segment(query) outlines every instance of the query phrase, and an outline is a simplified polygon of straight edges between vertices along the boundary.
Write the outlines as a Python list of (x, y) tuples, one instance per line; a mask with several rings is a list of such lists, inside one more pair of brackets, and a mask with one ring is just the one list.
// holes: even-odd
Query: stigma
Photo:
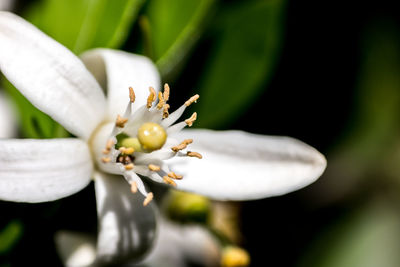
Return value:
[(164, 91), (157, 94), (154, 88), (149, 87), (149, 94), (145, 105), (138, 107), (132, 113), (132, 108), (135, 104), (136, 96), (132, 87), (129, 88), (129, 100), (124, 114), (119, 114), (116, 119), (114, 125), (108, 138), (105, 142), (101, 155), (97, 155), (100, 169), (110, 173), (123, 175), (130, 186), (132, 193), (140, 192), (144, 197), (143, 205), (145, 206), (150, 203), (153, 198), (153, 193), (147, 191), (142, 179), (146, 177), (156, 182), (165, 184), (171, 186), (176, 186), (175, 180), (179, 180), (185, 177), (172, 171), (165, 160), (175, 157), (195, 157), (201, 160), (202, 156), (199, 152), (185, 151), (193, 141), (193, 139), (179, 140), (169, 137), (180, 131), (187, 126), (191, 127), (198, 117), (196, 111), (188, 118), (180, 122), (177, 122), (184, 112), (186, 108), (198, 100), (199, 96), (196, 94), (189, 99), (178, 109), (170, 114), (169, 112), (170, 106), (168, 102), (170, 95), (170, 89), (168, 84), (164, 84)]

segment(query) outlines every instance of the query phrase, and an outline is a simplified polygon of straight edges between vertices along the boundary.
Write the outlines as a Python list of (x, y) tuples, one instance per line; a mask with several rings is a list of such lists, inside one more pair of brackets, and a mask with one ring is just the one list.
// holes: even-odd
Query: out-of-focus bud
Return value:
[(205, 197), (199, 195), (183, 192), (176, 191), (172, 191), (166, 203), (166, 208), (167, 214), (171, 219), (176, 220), (182, 222), (191, 222), (206, 223), (209, 217), (211, 206), (210, 200)]
[(228, 246), (223, 249), (221, 259), (221, 266), (224, 267), (245, 267), (249, 266), (250, 262), (250, 257), (248, 252), (242, 248), (235, 246)]

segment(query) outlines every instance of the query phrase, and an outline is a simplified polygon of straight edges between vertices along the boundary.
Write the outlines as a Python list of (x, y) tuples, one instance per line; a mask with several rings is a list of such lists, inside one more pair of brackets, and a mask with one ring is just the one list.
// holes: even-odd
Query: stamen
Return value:
[(197, 94), (193, 96), (191, 98), (185, 102), (185, 106), (187, 106), (187, 107), (191, 105), (192, 103), (197, 101), (199, 97), (199, 95)]
[(195, 157), (201, 159), (202, 159), (202, 155), (200, 153), (196, 152), (188, 151), (187, 154), (187, 156), (191, 157)]
[(173, 172), (169, 172), (168, 175), (170, 178), (177, 179), (179, 180), (183, 178), (183, 176), (182, 175), (178, 175)]
[(146, 206), (152, 201), (153, 197), (154, 197), (152, 192), (151, 192), (149, 193), (148, 193), (143, 203), (143, 206)]
[(130, 147), (126, 148), (124, 147), (120, 147), (119, 150), (122, 154), (127, 155), (132, 155), (134, 152), (135, 151), (134, 148)]
[(164, 104), (163, 109), (163, 119), (168, 118), (169, 114), (168, 110), (170, 107), (170, 105), (168, 104)]
[(128, 163), (130, 164), (125, 165), (125, 169), (128, 170), (132, 170), (134, 168), (134, 164), (132, 163)]
[(134, 91), (132, 87), (129, 87), (129, 94), (130, 102), (133, 103), (135, 102), (135, 98), (136, 98)]
[(114, 144), (114, 140), (113, 139), (109, 139), (106, 144), (106, 150), (111, 150), (111, 149)]
[(190, 128), (193, 124), (193, 123), (197, 118), (197, 114), (195, 111), (190, 118), (185, 120), (185, 122)]
[(148, 109), (151, 108), (153, 102), (156, 100), (157, 96), (155, 91), (153, 87), (149, 87), (150, 94), (149, 95), (147, 99), (147, 107)]
[(117, 119), (115, 124), (117, 128), (118, 127), (121, 128), (125, 127), (125, 123), (126, 124), (128, 120), (127, 118), (123, 118), (119, 115), (117, 115)]
[(137, 186), (137, 184), (134, 180), (131, 184), (131, 191), (132, 193), (136, 193), (138, 189)]
[(170, 88), (168, 84), (166, 82), (164, 86), (164, 91), (163, 96), (165, 103), (169, 100), (170, 90)]
[(169, 177), (168, 176), (164, 176), (163, 179), (163, 180), (165, 183), (173, 186), (176, 187), (176, 183)]
[(158, 166), (153, 164), (149, 164), (148, 166), (149, 170), (157, 172), (161, 170), (160, 166)]
[(110, 150), (106, 149), (104, 149), (103, 148), (102, 153), (106, 155), (110, 153)]
[(112, 160), (108, 157), (102, 157), (101, 160), (103, 163), (108, 163)]
[(194, 141), (191, 139), (186, 139), (178, 145), (171, 148), (174, 152), (177, 152), (186, 148), (187, 146), (188, 145), (192, 143)]
[(163, 94), (160, 92), (158, 93), (159, 103), (157, 105), (157, 109), (159, 109), (159, 110), (163, 107), (165, 103), (163, 98)]

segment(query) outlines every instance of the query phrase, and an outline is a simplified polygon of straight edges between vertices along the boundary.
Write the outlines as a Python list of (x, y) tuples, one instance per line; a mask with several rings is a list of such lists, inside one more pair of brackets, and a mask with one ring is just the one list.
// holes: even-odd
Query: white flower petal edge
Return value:
[(44, 140), (22, 139), (8, 139), (0, 140), (0, 199), (4, 200), (20, 202), (39, 202), (55, 200), (75, 193), (86, 187), (90, 180), (93, 168), (92, 161), (88, 147), (86, 143), (78, 139), (52, 139)]
[(103, 118), (104, 110), (106, 104), (103, 92), (95, 79), (76, 56), (66, 48), (47, 36), (25, 20), (11, 13), (0, 11), (0, 69), (11, 83), (36, 107), (49, 115), (72, 133), (87, 140)]
[(299, 189), (315, 181), (323, 172), (326, 166), (326, 159), (317, 150), (298, 140), (287, 137), (265, 136), (236, 131), (187, 130), (183, 130), (174, 136), (179, 140), (187, 138), (194, 138), (190, 148), (203, 154), (202, 160), (190, 160), (179, 158), (174, 158), (169, 161), (174, 169), (185, 177), (181, 180), (176, 181), (177, 189), (198, 193), (219, 200), (248, 200), (280, 195)]
[(189, 259), (191, 263), (195, 263), (200, 266), (218, 266), (220, 249), (218, 241), (203, 227), (199, 225), (180, 225), (171, 222), (161, 217), (158, 222), (159, 224), (159, 233), (155, 242), (155, 247), (140, 266), (186, 267)]
[(97, 245), (97, 257), (96, 261), (100, 264), (104, 264), (111, 263), (116, 264), (128, 259), (140, 259), (149, 249), (153, 243), (155, 237), (156, 223), (155, 213), (153, 203), (145, 207), (142, 205), (144, 196), (140, 194), (132, 194), (130, 188), (122, 177), (96, 172), (95, 175), (95, 185), (97, 208), (99, 223), (99, 231)]
[(94, 236), (89, 235), (77, 232), (67, 231), (60, 231), (55, 234), (55, 242), (57, 250), (60, 256), (64, 266), (69, 267), (79, 267), (90, 266), (94, 263), (96, 256), (95, 240)]
[(160, 83), (160, 78), (156, 66), (146, 57), (120, 51), (107, 49), (95, 49), (82, 54), (81, 56), (82, 60), (103, 86), (107, 91), (108, 110), (107, 117), (108, 120), (114, 120), (118, 114), (122, 115), (125, 110), (127, 102), (127, 88), (134, 86), (134, 90), (136, 94), (135, 104), (132, 110), (133, 112), (139, 107), (143, 106), (146, 102), (150, 86), (154, 88), (156, 92), (159, 91)]
[(0, 138), (8, 138), (12, 137), (16, 135), (16, 128), (14, 115), (12, 111), (12, 109), (5, 95), (0, 92)]

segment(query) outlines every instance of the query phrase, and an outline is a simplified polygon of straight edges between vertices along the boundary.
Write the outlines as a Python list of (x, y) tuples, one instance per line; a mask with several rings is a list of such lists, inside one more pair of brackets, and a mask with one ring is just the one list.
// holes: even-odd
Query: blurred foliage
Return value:
[(202, 118), (198, 121), (198, 126), (206, 128), (222, 128), (230, 123), (259, 96), (272, 75), (276, 61), (280, 51), (284, 18), (285, 0), (270, 0), (268, 1), (242, 2), (233, 6), (227, 7), (223, 12), (216, 30), (217, 38), (204, 68), (198, 90), (202, 100), (195, 107)]
[(164, 78), (169, 80), (177, 74), (185, 61), (187, 55), (191, 50), (193, 46), (199, 39), (215, 7), (216, 0), (193, 0), (189, 1), (183, 0), (168, 1), (160, 0), (151, 0), (144, 13), (143, 18), (148, 18), (148, 26), (142, 26), (142, 30), (146, 32), (147, 40), (145, 39), (146, 44), (148, 48), (148, 55), (156, 62), (161, 74)]
[(333, 225), (326, 229), (325, 233), (321, 234), (311, 247), (304, 259), (300, 262), (299, 267), (374, 267), (380, 266), (391, 267), (396, 267), (400, 262), (400, 255), (398, 252), (400, 249), (400, 216), (397, 205), (393, 205), (390, 201), (378, 199), (374, 199), (371, 203), (350, 212), (341, 218)]
[(120, 47), (130, 33), (130, 29), (141, 7), (145, 0), (42, 0), (34, 5), (26, 12), (25, 17), (47, 34), (68, 48), (75, 53), (79, 54), (88, 49), (98, 47), (116, 48)]
[(10, 251), (21, 237), (23, 233), (23, 226), (21, 222), (17, 220), (14, 220), (10, 222), (0, 231), (0, 255), (4, 254)]

